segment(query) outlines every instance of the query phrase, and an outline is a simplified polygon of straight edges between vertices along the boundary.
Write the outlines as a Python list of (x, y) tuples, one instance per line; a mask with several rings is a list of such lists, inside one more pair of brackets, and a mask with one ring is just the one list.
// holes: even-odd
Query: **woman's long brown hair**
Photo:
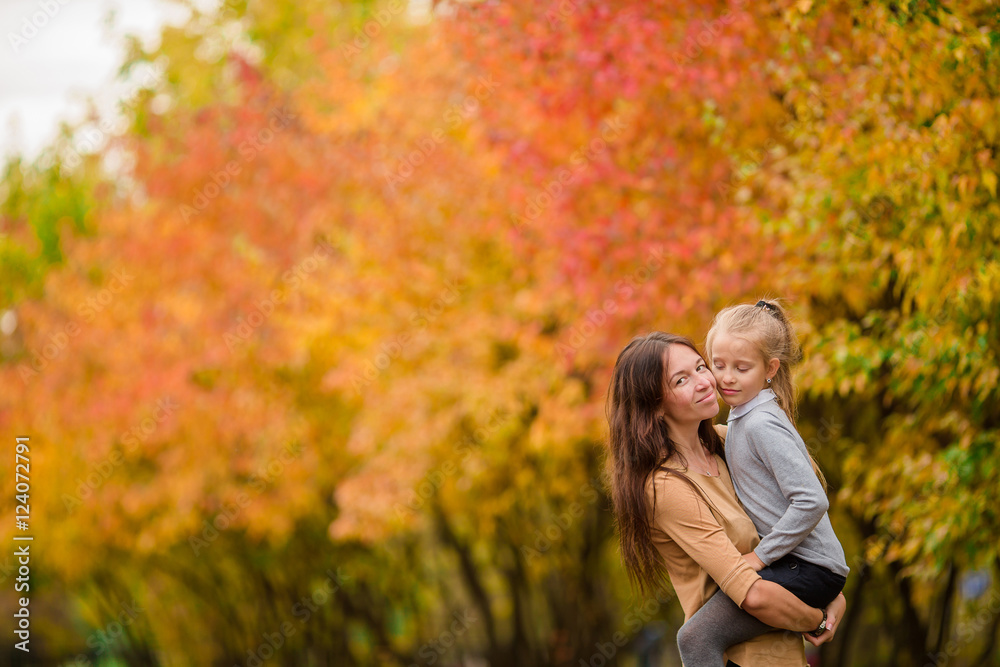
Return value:
[[(665, 395), (667, 355), (671, 346), (684, 345), (701, 355), (694, 343), (686, 337), (662, 332), (653, 332), (633, 339), (619, 355), (613, 371), (606, 410), (610, 428), (610, 477), (611, 497), (620, 543), (621, 556), (632, 585), (646, 595), (661, 589), (667, 581), (665, 566), (652, 540), (651, 531), (653, 508), (649, 506), (646, 491), (647, 480), (659, 468), (690, 480), (679, 471), (664, 467), (664, 463), (676, 454), (683, 461), (671, 436), (666, 421), (657, 416)], [(724, 457), (723, 442), (712, 426), (712, 419), (700, 422), (698, 432), (710, 452)]]

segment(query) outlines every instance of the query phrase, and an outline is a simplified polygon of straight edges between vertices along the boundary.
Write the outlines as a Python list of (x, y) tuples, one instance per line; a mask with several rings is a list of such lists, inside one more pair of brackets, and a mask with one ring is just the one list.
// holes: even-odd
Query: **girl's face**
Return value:
[(773, 377), (777, 370), (780, 362), (775, 358), (765, 363), (759, 350), (748, 341), (725, 332), (719, 332), (714, 337), (712, 347), (712, 371), (723, 399), (731, 407), (742, 405), (752, 399), (763, 389), (768, 386), (767, 379)]
[(701, 355), (685, 345), (675, 344), (669, 346), (666, 352), (666, 386), (664, 394), (664, 417), (671, 426), (714, 418), (719, 412), (715, 379)]

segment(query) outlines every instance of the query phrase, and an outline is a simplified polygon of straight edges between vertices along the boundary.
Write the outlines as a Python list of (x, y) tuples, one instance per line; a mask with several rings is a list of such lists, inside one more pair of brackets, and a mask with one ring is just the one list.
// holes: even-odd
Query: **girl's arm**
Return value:
[(787, 420), (769, 412), (761, 410), (747, 416), (746, 435), (751, 448), (768, 469), (773, 480), (788, 503), (783, 515), (774, 525), (770, 533), (762, 538), (754, 552), (764, 565), (768, 565), (788, 554), (812, 532), (829, 508), (829, 502), (813, 468), (812, 463), (801, 439)]

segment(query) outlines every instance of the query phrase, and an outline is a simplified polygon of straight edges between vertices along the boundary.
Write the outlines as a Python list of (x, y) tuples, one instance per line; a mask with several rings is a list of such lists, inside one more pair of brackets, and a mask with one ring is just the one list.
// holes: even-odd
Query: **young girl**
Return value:
[[(820, 474), (794, 425), (794, 391), (790, 367), (801, 358), (796, 339), (784, 310), (775, 301), (761, 301), (754, 305), (740, 305), (723, 309), (716, 317), (706, 339), (706, 353), (723, 400), (731, 407), (725, 444), (726, 457), (736, 494), (762, 537), (755, 550), (743, 556), (765, 580), (782, 585), (811, 607), (824, 608), (842, 591), (849, 571), (842, 547), (827, 516), (828, 502)], [(725, 649), (771, 629), (738, 607), (727, 595), (716, 593), (681, 629), (677, 639), (684, 667), (721, 667)], [(825, 620), (812, 634), (818, 637), (825, 629)]]

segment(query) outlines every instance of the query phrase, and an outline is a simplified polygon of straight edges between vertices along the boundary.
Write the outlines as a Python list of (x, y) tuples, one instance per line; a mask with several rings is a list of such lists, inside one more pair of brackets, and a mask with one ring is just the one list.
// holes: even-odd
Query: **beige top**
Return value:
[[(696, 489), (679, 477), (661, 470), (655, 471), (647, 485), (647, 495), (654, 510), (652, 538), (666, 565), (667, 571), (687, 620), (720, 588), (741, 607), (750, 588), (760, 577), (740, 555), (752, 551), (760, 541), (755, 526), (739, 503), (725, 462), (716, 455), (719, 475), (714, 477), (678, 466), (696, 485)], [(743, 667), (801, 667), (806, 664), (803, 640), (799, 633), (775, 631), (729, 648), (727, 658)], [(724, 436), (725, 426), (716, 426), (717, 431)], [(653, 505), (654, 488), (656, 501)]]

